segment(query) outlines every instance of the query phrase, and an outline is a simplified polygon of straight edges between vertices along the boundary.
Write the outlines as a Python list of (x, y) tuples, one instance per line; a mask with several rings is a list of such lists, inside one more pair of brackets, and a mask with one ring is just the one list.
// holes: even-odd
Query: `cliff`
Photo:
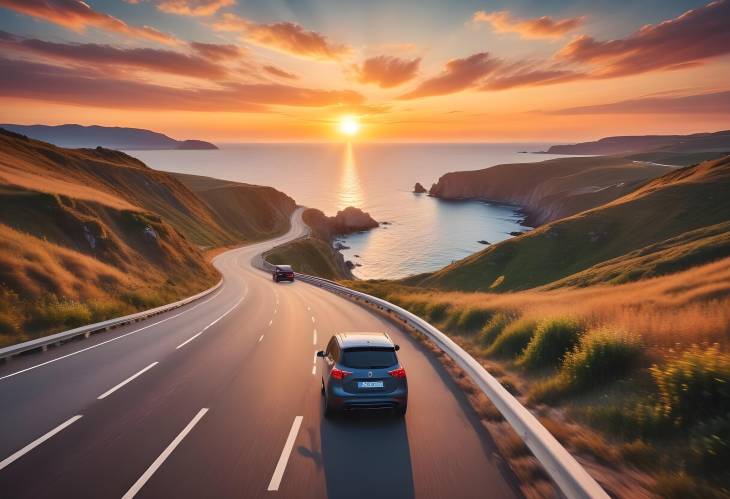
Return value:
[(515, 204), (523, 207), (527, 214), (526, 225), (537, 226), (607, 203), (632, 191), (640, 185), (671, 170), (668, 166), (634, 161), (629, 159), (614, 157), (591, 157), (587, 158), (563, 158), (534, 163), (504, 164), (480, 170), (448, 173), (439, 178), (438, 182), (431, 187), (429, 194), (440, 199), (451, 200), (476, 199), (501, 203)]

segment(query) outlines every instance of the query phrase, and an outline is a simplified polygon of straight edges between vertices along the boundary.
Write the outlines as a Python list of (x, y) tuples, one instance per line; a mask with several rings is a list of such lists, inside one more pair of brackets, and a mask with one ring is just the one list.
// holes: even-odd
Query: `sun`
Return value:
[(354, 136), (359, 132), (360, 128), (360, 124), (355, 116), (345, 116), (340, 119), (339, 126), (339, 131), (343, 134), (349, 136)]

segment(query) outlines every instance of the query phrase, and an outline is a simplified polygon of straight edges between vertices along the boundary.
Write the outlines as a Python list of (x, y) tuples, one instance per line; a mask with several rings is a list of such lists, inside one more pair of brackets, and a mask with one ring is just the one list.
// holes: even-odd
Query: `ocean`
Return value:
[(521, 216), (517, 207), (474, 201), (449, 202), (411, 193), (414, 185), (418, 181), (427, 189), (445, 172), (480, 169), (502, 163), (533, 162), (559, 157), (555, 155), (520, 153), (547, 149), (548, 144), (526, 143), (494, 144), (365, 144), (358, 143), (292, 144), (248, 143), (244, 144), (219, 144), (220, 150), (192, 151), (128, 151), (132, 155), (158, 170), (187, 173), (274, 187), (293, 197), (299, 204), (320, 209), (330, 216), (346, 206), (356, 206), (370, 213), (377, 221), (390, 223), (365, 233), (353, 234), (342, 239), (349, 249), (341, 251), (347, 259), (358, 265), (353, 272), (357, 277), (366, 279), (397, 278), (435, 270), (484, 248), (478, 241), (498, 242), (510, 237), (510, 232), (526, 230), (519, 223)]

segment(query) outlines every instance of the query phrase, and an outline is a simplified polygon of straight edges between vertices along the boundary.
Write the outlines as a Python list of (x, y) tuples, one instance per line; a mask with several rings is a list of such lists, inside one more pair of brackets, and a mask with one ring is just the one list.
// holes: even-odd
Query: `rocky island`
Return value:
[(416, 183), (414, 187), (413, 192), (413, 193), (422, 194), (422, 193), (426, 193), (428, 192), (421, 183), (417, 182)]

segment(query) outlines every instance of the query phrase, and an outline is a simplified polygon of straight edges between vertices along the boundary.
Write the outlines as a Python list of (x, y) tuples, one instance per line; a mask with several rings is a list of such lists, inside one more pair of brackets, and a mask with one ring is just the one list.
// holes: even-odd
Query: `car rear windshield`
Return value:
[(355, 368), (368, 368), (372, 369), (389, 367), (397, 364), (397, 359), (393, 348), (356, 347), (343, 350), (343, 357), (341, 362), (345, 366)]
[(289, 266), (280, 266), (276, 268), (278, 269), (276, 270), (286, 272), (291, 272), (292, 270), (293, 269)]

